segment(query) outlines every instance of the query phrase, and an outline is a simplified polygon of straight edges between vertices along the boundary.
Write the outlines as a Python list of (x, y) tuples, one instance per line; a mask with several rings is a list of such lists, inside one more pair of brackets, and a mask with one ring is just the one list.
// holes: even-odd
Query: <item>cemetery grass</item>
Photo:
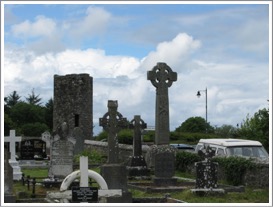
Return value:
[[(241, 193), (234, 193), (230, 192), (224, 195), (212, 196), (213, 195), (208, 196), (200, 197), (194, 194), (188, 189), (183, 191), (177, 192), (172, 192), (168, 193), (171, 197), (189, 203), (269, 203), (269, 192), (268, 188), (261, 189), (257, 189), (246, 187), (245, 192)], [(22, 169), (22, 172), (25, 173), (25, 176), (29, 175), (32, 179), (34, 177), (38, 178), (37, 181), (39, 181), (39, 178), (43, 178), (47, 177), (48, 173), (48, 169), (40, 168), (36, 168), (34, 169)], [(150, 197), (164, 197), (166, 193), (148, 193), (143, 191), (130, 189), (128, 190), (132, 192), (133, 197), (137, 198)], [(26, 198), (31, 198), (32, 190), (32, 185), (30, 185), (30, 190), (27, 190), (27, 185), (23, 186), (21, 181), (16, 181), (18, 182), (14, 182), (14, 193), (16, 196), (18, 192), (26, 192)], [(36, 195), (46, 195), (46, 193), (49, 189), (44, 187), (40, 185), (36, 185)], [(195, 179), (190, 174), (186, 173), (179, 173), (178, 175), (176, 171), (176, 176)], [(100, 169), (99, 167), (91, 169), (99, 173)], [(58, 191), (58, 188), (50, 188), (50, 191)]]

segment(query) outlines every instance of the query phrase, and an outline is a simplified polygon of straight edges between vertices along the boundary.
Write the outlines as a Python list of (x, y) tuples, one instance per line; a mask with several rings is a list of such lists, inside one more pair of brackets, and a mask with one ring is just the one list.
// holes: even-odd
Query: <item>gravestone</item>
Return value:
[[(80, 170), (75, 171), (68, 175), (63, 181), (60, 188), (60, 192), (51, 192), (47, 193), (47, 199), (49, 199), (56, 202), (56, 199), (61, 200), (59, 202), (64, 202), (66, 203), (70, 201), (76, 203), (105, 202), (107, 197), (118, 197), (122, 195), (121, 189), (115, 189), (109, 190), (106, 182), (101, 175), (94, 171), (88, 169), (88, 157), (82, 156), (80, 158)], [(80, 177), (80, 186), (72, 186), (72, 190), (68, 190), (72, 182)], [(100, 188), (89, 186), (89, 177), (96, 181)]]
[(68, 137), (68, 127), (66, 122), (65, 122), (59, 127), (58, 128), (56, 134), (53, 141), (52, 140), (50, 165), (49, 176), (53, 176), (59, 178), (63, 178), (65, 177), (72, 172), (73, 172), (73, 164), (74, 148), (75, 140), (72, 140), (74, 139)]
[(46, 142), (42, 141), (44, 140), (34, 139), (28, 139), (30, 140), (25, 140), (21, 142), (21, 159), (24, 160), (41, 159), (43, 159), (47, 157), (46, 150)]
[(172, 69), (165, 63), (157, 63), (152, 70), (147, 72), (147, 79), (151, 81), (152, 85), (156, 88), (156, 94), (155, 127), (155, 145), (151, 147), (147, 154), (149, 155), (150, 159), (150, 167), (154, 168), (155, 173), (154, 184), (162, 186), (175, 185), (177, 180), (173, 178), (174, 174), (175, 154), (174, 150), (169, 146), (170, 142), (169, 116), (169, 107), (168, 88), (171, 87), (172, 83), (177, 80), (177, 73), (172, 71)]
[(192, 189), (192, 192), (194, 192), (198, 195), (202, 196), (209, 193), (214, 192), (222, 193), (226, 192), (222, 189), (218, 189), (217, 179), (218, 169), (218, 163), (214, 162), (211, 161), (211, 159), (215, 154), (215, 152), (211, 149), (209, 145), (205, 145), (203, 149), (202, 148), (198, 151), (198, 155), (202, 157), (204, 160), (200, 162), (196, 162), (195, 164), (196, 168), (196, 182), (195, 189)]
[(74, 148), (74, 153), (75, 155), (81, 153), (83, 151), (84, 147), (84, 135), (82, 129), (79, 127), (75, 127), (73, 131), (72, 137), (73, 136), (75, 138), (76, 142)]
[(7, 143), (9, 143), (10, 157), (9, 162), (13, 169), (13, 180), (21, 180), (22, 174), (21, 169), (17, 160), (16, 159), (16, 142), (21, 142), (22, 137), (17, 137), (16, 134), (15, 130), (10, 130), (10, 136), (8, 137), (4, 137), (4, 141)]
[(115, 203), (128, 203), (132, 202), (132, 196), (130, 192), (128, 192), (127, 183), (127, 172), (125, 164), (120, 164), (119, 155), (118, 143), (117, 134), (122, 128), (128, 127), (128, 123), (126, 118), (125, 118), (117, 111), (118, 105), (118, 101), (108, 100), (108, 111), (103, 117), (99, 119), (100, 124), (107, 133), (108, 131), (108, 157), (107, 164), (101, 166), (101, 174), (104, 178), (108, 185), (109, 189), (122, 189), (122, 197), (116, 198), (108, 198), (106, 202)]
[(50, 154), (51, 142), (51, 136), (50, 132), (46, 131), (43, 133), (42, 133), (41, 137), (44, 142), (46, 142), (46, 154), (49, 155)]
[(142, 130), (146, 128), (147, 128), (147, 124), (143, 121), (139, 115), (135, 115), (133, 120), (130, 123), (129, 127), (132, 129), (134, 129), (133, 144), (133, 154), (132, 158), (131, 156), (127, 165), (127, 168), (129, 172), (129, 176), (147, 176), (148, 174), (148, 170), (146, 162), (143, 156), (142, 155), (142, 139), (141, 141), (142, 135)]
[(9, 162), (10, 154), (5, 146), (4, 151), (4, 202), (7, 203), (15, 203), (15, 196), (13, 194), (13, 169), (10, 165)]
[(168, 88), (171, 87), (172, 83), (177, 80), (177, 73), (172, 71), (172, 69), (165, 63), (157, 63), (157, 65), (153, 67), (153, 69), (147, 73), (147, 79), (150, 80), (154, 87), (156, 87), (156, 101), (155, 124), (155, 144), (158, 145), (165, 144), (169, 144), (170, 135), (169, 124), (169, 105), (168, 92)]

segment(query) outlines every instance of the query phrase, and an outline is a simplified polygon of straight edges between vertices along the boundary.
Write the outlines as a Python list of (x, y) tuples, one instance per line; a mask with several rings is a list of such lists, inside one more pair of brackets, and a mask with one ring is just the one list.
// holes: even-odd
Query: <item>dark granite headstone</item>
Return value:
[(21, 142), (21, 159), (28, 160), (29, 158), (29, 160), (33, 159), (38, 158), (42, 159), (47, 157), (46, 150), (46, 142), (45, 142), (41, 140), (36, 139), (33, 139), (29, 140), (25, 140)]

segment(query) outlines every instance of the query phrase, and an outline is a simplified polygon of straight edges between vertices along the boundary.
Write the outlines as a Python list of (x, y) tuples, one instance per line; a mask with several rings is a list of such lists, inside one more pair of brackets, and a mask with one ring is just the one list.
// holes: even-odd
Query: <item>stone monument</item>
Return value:
[(4, 202), (7, 203), (15, 203), (16, 200), (14, 195), (13, 194), (13, 168), (10, 166), (9, 161), (10, 157), (10, 153), (8, 151), (6, 147), (4, 149), (4, 184)]
[(150, 71), (148, 71), (147, 75), (147, 79), (150, 80), (154, 87), (156, 87), (156, 101), (155, 124), (155, 144), (158, 145), (165, 144), (169, 144), (170, 135), (169, 124), (169, 105), (168, 92), (168, 88), (171, 87), (172, 83), (177, 80), (177, 73), (172, 71), (172, 69), (165, 63), (157, 63), (157, 65)]
[(68, 137), (68, 126), (66, 122), (65, 122), (60, 126), (58, 127), (56, 133), (55, 131), (51, 147), (51, 156), (50, 163), (49, 176), (53, 176), (59, 178), (63, 178), (65, 177), (73, 171), (73, 165), (74, 147), (75, 141), (72, 137)]
[(20, 135), (20, 137), (16, 136), (16, 134), (15, 130), (10, 130), (10, 136), (8, 137), (4, 137), (4, 141), (7, 143), (9, 143), (9, 147), (10, 157), (9, 162), (13, 169), (13, 180), (21, 180), (22, 174), (21, 169), (17, 160), (16, 159), (16, 142), (21, 142), (22, 138)]
[(153, 85), (156, 89), (156, 94), (155, 127), (155, 145), (151, 147), (148, 153), (151, 160), (151, 167), (154, 167), (155, 174), (154, 183), (156, 185), (164, 186), (175, 185), (177, 180), (173, 178), (175, 170), (175, 153), (173, 149), (169, 145), (170, 141), (169, 116), (169, 108), (168, 89), (177, 78), (177, 73), (172, 71), (172, 69), (165, 63), (157, 63), (152, 70), (147, 72), (147, 79), (150, 80)]
[(70, 74), (64, 76), (54, 75), (54, 103), (53, 112), (53, 131), (55, 131), (59, 125), (60, 125), (64, 122), (67, 122), (69, 128), (69, 132), (71, 135), (74, 128), (79, 127), (82, 131), (82, 136), (77, 137), (76, 144), (77, 148), (82, 147), (79, 151), (83, 151), (83, 144), (85, 139), (91, 139), (93, 135), (93, 78), (86, 74)]
[(130, 157), (129, 163), (127, 164), (127, 168), (129, 171), (129, 176), (147, 176), (148, 174), (148, 170), (146, 162), (143, 156), (142, 155), (142, 139), (141, 141), (142, 135), (142, 130), (146, 128), (147, 128), (147, 124), (141, 119), (140, 115), (135, 115), (133, 120), (130, 123), (129, 127), (134, 130), (133, 145), (133, 155), (134, 156)]
[(198, 152), (198, 155), (202, 157), (204, 160), (200, 162), (196, 162), (195, 164), (196, 168), (196, 184), (195, 189), (190, 190), (198, 195), (202, 196), (206, 194), (214, 192), (223, 193), (225, 192), (224, 189), (219, 189), (218, 186), (217, 181), (218, 167), (218, 163), (214, 162), (211, 161), (211, 159), (215, 154), (215, 152), (211, 149), (209, 145), (205, 145), (203, 149), (202, 147)]
[(122, 189), (122, 197), (114, 198), (108, 198), (106, 202), (113, 203), (128, 203), (132, 202), (132, 196), (130, 192), (128, 192), (127, 183), (127, 173), (126, 166), (120, 163), (119, 156), (118, 142), (117, 135), (120, 130), (124, 128), (128, 127), (128, 123), (126, 118), (125, 118), (117, 111), (118, 105), (118, 101), (108, 100), (108, 111), (103, 117), (99, 119), (100, 124), (107, 133), (108, 131), (108, 157), (107, 164), (101, 166), (101, 174), (104, 178), (108, 185), (109, 189)]

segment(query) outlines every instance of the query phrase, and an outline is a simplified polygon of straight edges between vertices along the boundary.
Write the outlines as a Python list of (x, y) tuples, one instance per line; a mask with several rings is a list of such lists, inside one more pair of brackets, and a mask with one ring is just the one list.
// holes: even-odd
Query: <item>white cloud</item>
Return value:
[(31, 21), (27, 20), (21, 23), (13, 25), (11, 29), (13, 35), (19, 37), (25, 37), (23, 38), (29, 37), (33, 37), (50, 36), (54, 34), (56, 30), (56, 23), (52, 19), (42, 16), (37, 16), (34, 22), (29, 22)]

